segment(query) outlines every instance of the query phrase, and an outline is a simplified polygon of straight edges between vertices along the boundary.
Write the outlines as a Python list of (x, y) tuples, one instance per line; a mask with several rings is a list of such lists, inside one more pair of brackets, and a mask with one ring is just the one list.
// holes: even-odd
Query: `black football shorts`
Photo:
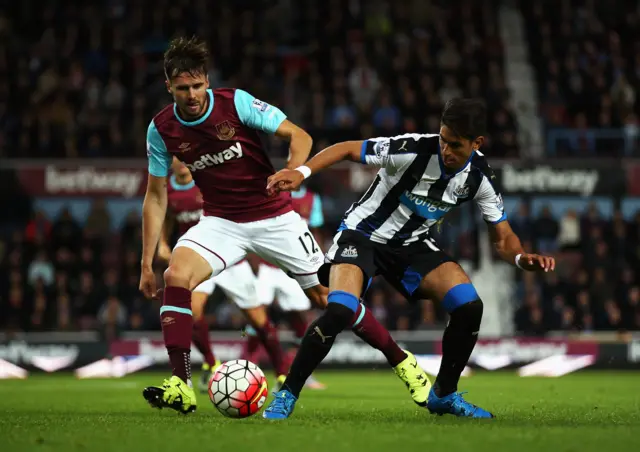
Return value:
[(374, 242), (360, 232), (346, 229), (338, 232), (334, 238), (334, 243), (325, 256), (325, 263), (317, 273), (321, 284), (328, 287), (329, 273), (332, 264), (344, 263), (356, 265), (363, 271), (364, 275), (363, 295), (371, 282), (372, 278), (381, 274), (388, 282), (408, 299), (414, 299), (414, 295), (423, 277), (441, 265), (448, 262), (456, 261), (439, 249), (432, 239), (425, 241), (417, 242), (404, 246), (391, 246)]

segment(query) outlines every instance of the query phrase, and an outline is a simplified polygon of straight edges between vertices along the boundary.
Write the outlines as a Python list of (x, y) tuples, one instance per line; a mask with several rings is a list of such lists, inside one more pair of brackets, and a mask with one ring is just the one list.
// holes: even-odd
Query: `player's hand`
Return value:
[(519, 262), (519, 266), (523, 269), (529, 271), (542, 271), (546, 272), (555, 270), (555, 258), (536, 254), (523, 253), (520, 257)]
[(156, 288), (156, 276), (151, 268), (143, 268), (141, 274), (139, 289), (144, 295), (148, 299), (156, 299), (157, 295)]
[(304, 180), (304, 176), (300, 171), (288, 169), (283, 169), (269, 177), (267, 181), (267, 190), (270, 195), (283, 191), (294, 191), (298, 189)]
[(163, 262), (168, 263), (171, 257), (171, 249), (167, 244), (161, 243), (158, 247), (157, 258)]

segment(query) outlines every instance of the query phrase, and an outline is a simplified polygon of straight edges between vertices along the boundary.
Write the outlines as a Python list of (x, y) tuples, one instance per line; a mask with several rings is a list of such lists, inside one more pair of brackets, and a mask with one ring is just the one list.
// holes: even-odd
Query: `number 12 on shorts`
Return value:
[[(298, 239), (305, 252), (309, 255), (317, 253), (319, 250), (318, 246), (314, 239), (312, 234), (307, 231), (302, 235), (298, 237)], [(309, 241), (309, 248), (305, 242), (305, 241)]]

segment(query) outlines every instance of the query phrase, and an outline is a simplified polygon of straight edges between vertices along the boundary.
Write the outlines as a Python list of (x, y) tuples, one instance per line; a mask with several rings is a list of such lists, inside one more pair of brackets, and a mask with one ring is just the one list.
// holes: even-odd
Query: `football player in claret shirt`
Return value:
[[(255, 98), (244, 90), (226, 88), (210, 89), (208, 78), (208, 51), (205, 44), (196, 38), (172, 40), (164, 56), (164, 69), (167, 89), (175, 101), (155, 115), (148, 128), (147, 147), (149, 177), (143, 208), (143, 242), (140, 289), (148, 299), (157, 296), (152, 266), (167, 208), (167, 180), (174, 155), (187, 166), (203, 198), (203, 217), (177, 241), (164, 277), (163, 305), (160, 312), (163, 335), (172, 369), (172, 376), (160, 385), (145, 388), (142, 395), (154, 408), (168, 407), (183, 413), (196, 411), (196, 399), (191, 380), (190, 348), (193, 320), (191, 306), (191, 293), (198, 285), (244, 259), (248, 253), (253, 253), (278, 266), (294, 278), (314, 305), (324, 309), (327, 305), (327, 289), (319, 283), (317, 273), (324, 260), (323, 254), (310, 233), (306, 222), (293, 210), (290, 193), (274, 193), (267, 190), (267, 178), (275, 173), (264, 147), (264, 134), (273, 134), (290, 142), (288, 168), (295, 169), (307, 160), (313, 141), (306, 132), (289, 121), (281, 110)], [(400, 349), (384, 327), (359, 302), (354, 305), (351, 323), (355, 334), (383, 353), (407, 387), (416, 403), (425, 404), (428, 391), (422, 383), (426, 377), (413, 355)], [(269, 337), (278, 333), (268, 324), (260, 334)]]
[(349, 323), (354, 307), (374, 276), (381, 275), (409, 300), (430, 299), (441, 302), (450, 317), (442, 339), (442, 363), (434, 385), (429, 392), (426, 408), (432, 413), (477, 418), (492, 418), (491, 413), (465, 400), (457, 390), (460, 376), (476, 344), (483, 312), (483, 303), (467, 275), (457, 262), (441, 250), (429, 232), (451, 210), (464, 203), (474, 201), (488, 226), (497, 254), (507, 262), (526, 271), (554, 271), (554, 258), (526, 252), (508, 223), (502, 198), (493, 173), (480, 149), (483, 144), (486, 127), (486, 109), (480, 99), (454, 99), (447, 102), (442, 114), (440, 132), (432, 134), (408, 134), (339, 143), (320, 152), (304, 166), (296, 170), (285, 169), (270, 177), (269, 190), (295, 190), (306, 177), (345, 159), (381, 168), (365, 195), (346, 212), (318, 277), (330, 287), (329, 305), (305, 335), (283, 387), (262, 414), (268, 419), (285, 419), (291, 415), (306, 378), (328, 353), (335, 338)]
[[(263, 334), (274, 329), (268, 324), (266, 309), (256, 291), (256, 278), (249, 262), (242, 260), (217, 276), (201, 283), (193, 290), (191, 305), (193, 317), (193, 334), (192, 341), (204, 358), (199, 384), (199, 390), (205, 394), (208, 390), (208, 384), (213, 372), (221, 363), (215, 359), (209, 338), (209, 328), (204, 316), (206, 302), (217, 286), (224, 292), (228, 299), (237, 305), (243, 312), (252, 326), (252, 330), (256, 332), (254, 340), (265, 347), (279, 382), (283, 382), (288, 368), (277, 334)], [(173, 225), (177, 227), (178, 237), (184, 236), (189, 229), (197, 224), (202, 214), (202, 196), (188, 168), (176, 158), (174, 158), (168, 185), (168, 210), (158, 248), (158, 257), (168, 265), (171, 255), (171, 249), (169, 245), (173, 230)], [(296, 288), (302, 292), (296, 282), (291, 279)], [(309, 303), (308, 299), (303, 292), (301, 297)]]

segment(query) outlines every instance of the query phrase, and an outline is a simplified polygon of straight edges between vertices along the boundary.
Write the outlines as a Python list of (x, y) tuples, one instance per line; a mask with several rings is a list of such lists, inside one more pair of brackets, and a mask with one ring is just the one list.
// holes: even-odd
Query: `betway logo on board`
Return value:
[(560, 342), (548, 342), (544, 341), (526, 342), (513, 339), (501, 339), (503, 340), (485, 342), (479, 341), (474, 350), (473, 357), (482, 357), (503, 356), (508, 357), (515, 362), (528, 362), (540, 360), (551, 356), (568, 354), (568, 344)]
[(547, 166), (542, 165), (531, 168), (519, 168), (509, 165), (502, 166), (502, 174), (501, 181), (506, 193), (512, 192), (541, 193), (558, 193), (579, 194), (583, 196), (589, 196), (593, 194), (599, 179), (599, 174), (597, 170), (581, 169), (557, 169)]
[(38, 358), (64, 358), (70, 362), (75, 361), (80, 352), (78, 346), (74, 345), (50, 344), (29, 344), (24, 341), (13, 341), (6, 344), (0, 344), (0, 359), (15, 363), (33, 364)]
[(207, 154), (203, 155), (197, 160), (190, 164), (186, 164), (190, 171), (193, 172), (222, 164), (233, 159), (240, 159), (243, 155), (243, 151), (240, 143), (236, 143), (223, 151), (213, 154)]
[(143, 173), (139, 171), (115, 170), (98, 170), (93, 167), (80, 167), (76, 169), (60, 169), (54, 166), (47, 166), (45, 172), (44, 188), (47, 194), (95, 195), (100, 194), (109, 194), (118, 195), (129, 198), (139, 193), (143, 179)]

